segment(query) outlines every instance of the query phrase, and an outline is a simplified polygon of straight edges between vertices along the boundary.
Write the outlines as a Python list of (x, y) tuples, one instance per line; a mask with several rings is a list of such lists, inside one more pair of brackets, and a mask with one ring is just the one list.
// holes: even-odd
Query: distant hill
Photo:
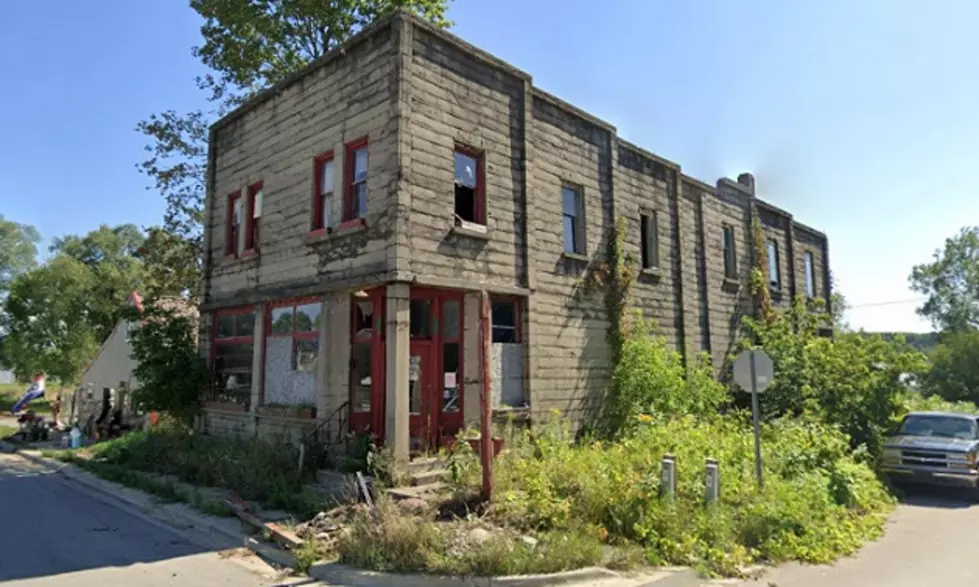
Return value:
[(897, 335), (902, 335), (909, 344), (920, 351), (927, 353), (934, 349), (939, 344), (939, 334), (935, 332), (924, 333), (902, 332), (866, 332), (867, 335), (879, 335), (886, 340), (893, 340)]

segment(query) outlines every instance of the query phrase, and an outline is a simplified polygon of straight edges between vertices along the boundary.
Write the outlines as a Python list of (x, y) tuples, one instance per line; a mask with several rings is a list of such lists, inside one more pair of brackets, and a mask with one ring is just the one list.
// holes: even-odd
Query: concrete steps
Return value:
[(440, 483), (447, 469), (447, 462), (434, 457), (420, 457), (409, 462), (406, 468), (410, 479), (410, 484), (415, 487), (426, 486)]

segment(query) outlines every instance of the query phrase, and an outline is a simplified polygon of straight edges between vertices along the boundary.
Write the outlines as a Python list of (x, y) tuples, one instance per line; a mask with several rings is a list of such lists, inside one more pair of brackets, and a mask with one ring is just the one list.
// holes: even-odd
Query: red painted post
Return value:
[(481, 352), (481, 372), (482, 384), (480, 393), (481, 425), (480, 447), (482, 471), (482, 496), (488, 500), (492, 497), (493, 479), (492, 471), (493, 459), (493, 449), (491, 423), (492, 419), (492, 405), (490, 379), (490, 352), (491, 348), (490, 307), (488, 293), (484, 290), (481, 295), (480, 330)]

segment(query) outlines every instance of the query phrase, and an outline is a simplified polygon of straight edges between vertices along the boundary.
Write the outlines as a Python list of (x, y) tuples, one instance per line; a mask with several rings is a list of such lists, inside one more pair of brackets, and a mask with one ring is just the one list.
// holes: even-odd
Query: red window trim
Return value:
[[(369, 430), (379, 438), (383, 436), (384, 408), (384, 392), (386, 384), (384, 378), (385, 342), (384, 332), (385, 326), (385, 289), (382, 287), (367, 291), (367, 297), (350, 296), (351, 303), (350, 334), (350, 344), (370, 344), (372, 385), (371, 394), (371, 411), (357, 411), (353, 399), (355, 370), (351, 367), (348, 377), (350, 420), (351, 430)], [(372, 317), (371, 334), (367, 336), (360, 335), (356, 329), (356, 303), (367, 301), (372, 305)], [(382, 327), (376, 327), (379, 319)]]
[[(330, 150), (315, 157), (313, 161), (314, 168), (313, 203), (312, 209), (313, 213), (311, 220), (311, 232), (315, 234), (324, 234), (329, 231), (330, 227), (324, 225), (323, 218), (323, 193), (321, 190), (322, 170), (323, 164), (334, 159), (334, 151)], [(336, 174), (335, 164), (334, 166), (334, 174)]]
[(523, 343), (523, 298), (519, 296), (509, 295), (490, 295), (490, 329), (492, 337), (492, 304), (497, 301), (513, 302), (514, 306), (515, 329), (516, 344)]
[[(351, 344), (373, 342), (376, 335), (380, 340), (384, 340), (384, 332), (386, 315), (383, 300), (383, 293), (384, 287), (377, 290), (367, 291), (367, 297), (361, 297), (351, 296), (350, 337)], [(371, 326), (371, 336), (360, 335), (359, 331), (355, 330), (357, 317), (357, 302), (369, 301), (372, 305), (372, 319), (374, 322)], [(381, 322), (381, 327), (377, 328), (377, 321), (379, 315)]]
[(241, 191), (239, 190), (228, 195), (227, 199), (226, 238), (225, 256), (230, 257), (237, 257), (238, 249), (238, 237), (232, 238), (234, 230), (233, 224), (234, 216), (234, 205), (241, 197)]
[(485, 152), (462, 144), (456, 143), (454, 153), (460, 153), (466, 155), (475, 159), (477, 168), (476, 171), (476, 190), (474, 208), (476, 223), (484, 226), (487, 224), (486, 211), (485, 188)]
[(259, 181), (247, 187), (247, 199), (245, 229), (245, 243), (243, 256), (250, 256), (258, 253), (258, 235), (259, 224), (258, 219), (254, 217), (256, 196), (263, 188), (263, 181)]
[[(353, 154), (358, 150), (368, 146), (368, 137), (365, 136), (345, 144), (344, 186), (344, 199), (343, 212), (340, 223), (337, 228), (340, 229), (365, 224), (365, 217), (355, 217), (353, 213), (354, 211), (354, 159)], [(370, 172), (370, 157), (368, 152), (368, 177), (365, 182), (369, 180)], [(366, 209), (364, 213), (366, 217)]]
[(254, 343), (254, 330), (252, 336), (244, 337), (227, 337), (223, 338), (218, 336), (218, 319), (223, 317), (256, 312), (254, 306), (241, 306), (243, 307), (226, 308), (215, 311), (212, 315), (211, 322), (211, 341), (209, 357), (210, 364), (213, 368), (216, 352), (216, 347), (218, 343), (225, 344), (239, 344)]
[[(315, 297), (305, 297), (273, 302), (268, 304), (265, 313), (265, 338), (272, 337), (289, 337), (302, 340), (318, 339), (319, 331), (315, 329), (310, 331), (296, 332), (295, 310), (300, 306), (316, 303), (322, 304), (322, 299)], [(290, 333), (273, 333), (271, 330), (271, 318), (273, 309), (291, 307), (293, 311), (292, 329)], [(321, 317), (323, 310), (321, 306)]]

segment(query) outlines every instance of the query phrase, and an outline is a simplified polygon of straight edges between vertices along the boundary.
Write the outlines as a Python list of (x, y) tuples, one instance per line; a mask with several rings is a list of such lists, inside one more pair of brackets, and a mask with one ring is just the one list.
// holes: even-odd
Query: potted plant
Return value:
[(315, 406), (309, 404), (297, 406), (296, 413), (296, 417), (303, 419), (315, 419), (317, 410)]
[[(461, 434), (462, 438), (467, 442), (475, 454), (481, 455), (482, 437), (480, 430), (468, 429)], [(491, 436), (491, 457), (495, 459), (502, 450), (504, 442), (501, 437)]]

